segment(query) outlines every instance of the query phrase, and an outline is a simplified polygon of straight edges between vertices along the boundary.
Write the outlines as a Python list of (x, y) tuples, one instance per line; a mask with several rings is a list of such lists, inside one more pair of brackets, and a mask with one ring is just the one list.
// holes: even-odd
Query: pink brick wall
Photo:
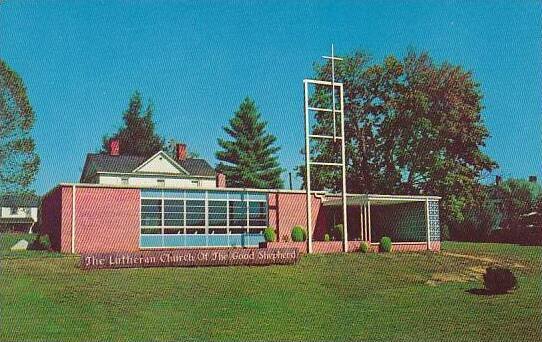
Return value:
[(100, 251), (104, 252), (139, 251), (140, 213), (140, 191), (136, 189), (78, 188), (76, 192), (76, 253)]
[[(269, 225), (276, 228), (278, 241), (284, 241), (284, 237), (290, 238), (292, 228), (296, 225), (300, 225), (306, 228), (306, 195), (302, 193), (269, 193)], [(322, 214), (323, 210), (320, 199), (314, 196), (312, 198), (312, 221), (315, 239), (321, 234), (323, 238), (323, 233), (326, 229), (326, 217)]]
[(62, 187), (57, 187), (50, 191), (42, 200), (40, 211), (39, 232), (42, 234), (46, 234), (49, 236), (53, 250), (60, 250), (61, 240), (60, 228), (61, 224), (62, 204)]
[[(92, 252), (106, 252), (139, 251), (139, 227), (140, 193), (138, 189), (116, 189), (85, 187), (77, 187), (75, 194), (75, 253)], [(61, 186), (53, 191), (43, 200), (41, 216), (45, 233), (49, 234), (54, 249), (59, 250), (64, 253), (71, 253), (72, 245), (72, 186)]]

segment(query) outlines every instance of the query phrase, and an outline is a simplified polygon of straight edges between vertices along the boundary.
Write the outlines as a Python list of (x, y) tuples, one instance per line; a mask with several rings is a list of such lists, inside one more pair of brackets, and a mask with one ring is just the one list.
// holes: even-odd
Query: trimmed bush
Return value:
[(292, 241), (296, 242), (300, 242), (305, 241), (306, 237), (306, 233), (304, 228), (301, 226), (294, 226), (291, 232), (291, 235)]
[(385, 252), (391, 252), (392, 248), (392, 243), (391, 238), (385, 236), (381, 238), (380, 243), (380, 251)]
[(504, 294), (517, 287), (517, 282), (516, 278), (512, 272), (508, 268), (498, 267), (488, 267), (483, 277), (484, 279), (484, 284), (488, 292), (494, 294)]
[(369, 249), (369, 244), (367, 242), (363, 241), (362, 243), (361, 241), (360, 248), (360, 252), (365, 253), (367, 253)]
[(277, 236), (276, 235), (275, 229), (272, 227), (268, 227), (264, 230), (263, 234), (266, 242), (272, 242), (276, 241)]
[(335, 236), (337, 236), (341, 242), (343, 239), (344, 232), (344, 228), (343, 224), (336, 224), (333, 228)]
[(329, 234), (325, 234), (324, 237), (324, 241), (328, 242), (331, 241), (330, 236)]
[(49, 237), (45, 234), (46, 235), (39, 235), (28, 245), (28, 249), (31, 250), (51, 250), (51, 245)]

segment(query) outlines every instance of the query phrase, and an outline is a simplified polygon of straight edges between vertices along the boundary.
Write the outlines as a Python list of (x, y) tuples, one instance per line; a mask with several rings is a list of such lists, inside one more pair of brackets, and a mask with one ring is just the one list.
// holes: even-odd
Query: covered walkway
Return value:
[[(383, 236), (391, 237), (395, 250), (418, 250), (422, 249), (435, 250), (440, 249), (440, 230), (438, 202), (441, 197), (430, 196), (380, 195), (370, 194), (349, 194), (347, 198), (348, 216), (348, 241), (366, 241), (376, 246)], [(342, 222), (342, 198), (328, 196), (322, 204), (327, 216), (332, 218), (331, 227)], [(323, 232), (315, 232), (314, 237), (317, 241), (323, 237)]]

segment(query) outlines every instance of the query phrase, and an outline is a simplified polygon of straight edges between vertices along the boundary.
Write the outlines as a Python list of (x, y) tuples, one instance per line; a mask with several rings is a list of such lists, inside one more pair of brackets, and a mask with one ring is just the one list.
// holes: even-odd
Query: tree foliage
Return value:
[(540, 205), (542, 202), (542, 186), (537, 183), (519, 179), (509, 179), (496, 186), (495, 185), (491, 196), (499, 202), (503, 217), (502, 216), (501, 228), (509, 228), (513, 229), (521, 226), (522, 218), (521, 220), (522, 215), (528, 214), (539, 209)]
[(29, 192), (28, 188), (35, 178), (39, 167), (40, 161), (39, 157), (35, 151), (35, 144), (31, 132), (35, 119), (35, 115), (27, 96), (26, 89), (21, 78), (4, 61), (0, 60), (0, 193), (11, 192)]
[(263, 121), (254, 101), (249, 98), (245, 98), (229, 122), (229, 126), (224, 127), (225, 132), (230, 136), (232, 140), (218, 139), (218, 143), (222, 150), (215, 153), (220, 162), (216, 170), (225, 174), (228, 187), (243, 187), (268, 189), (281, 188), (283, 184), (280, 177), (282, 170), (279, 165), (276, 154), (280, 148), (275, 145), (276, 137), (266, 131), (267, 122)]
[(104, 136), (102, 144), (102, 152), (109, 152), (109, 142), (113, 139), (119, 140), (120, 154), (127, 155), (133, 155), (149, 157), (164, 148), (164, 140), (155, 133), (155, 124), (153, 120), (153, 115), (154, 109), (152, 103), (148, 104), (144, 111), (142, 99), (140, 93), (136, 91), (131, 98), (127, 109), (123, 114), (124, 126), (120, 128), (117, 132), (111, 136)]
[[(177, 153), (176, 148), (179, 143), (181, 143), (179, 140), (172, 138), (167, 141), (164, 147), (164, 151), (171, 157), (175, 160), (177, 156), (176, 153)], [(199, 158), (200, 154), (196, 151), (188, 150), (187, 154), (187, 158)]]
[[(344, 96), (347, 172), (347, 191), (354, 193), (421, 194), (431, 194), (444, 196), (441, 205), (443, 223), (464, 221), (464, 210), (477, 201), (480, 193), (479, 178), (497, 165), (481, 149), (490, 135), (481, 118), (482, 105), (479, 85), (472, 77), (471, 73), (449, 63), (435, 64), (427, 53), (410, 52), (402, 59), (392, 56), (386, 57), (381, 64), (374, 64), (366, 53), (357, 51), (335, 64), (336, 81), (344, 83)], [(311, 181), (315, 189), (340, 189), (340, 170), (321, 166), (311, 169)], [(340, 141), (320, 140), (311, 146), (311, 159), (321, 161), (340, 161)], [(310, 101), (311, 106), (331, 108), (332, 97), (328, 87), (317, 87)], [(315, 123), (314, 134), (330, 134), (333, 122), (328, 112), (314, 113)], [(316, 79), (331, 80), (331, 64), (327, 63), (315, 67)], [(305, 177), (304, 167), (299, 167), (299, 175)]]

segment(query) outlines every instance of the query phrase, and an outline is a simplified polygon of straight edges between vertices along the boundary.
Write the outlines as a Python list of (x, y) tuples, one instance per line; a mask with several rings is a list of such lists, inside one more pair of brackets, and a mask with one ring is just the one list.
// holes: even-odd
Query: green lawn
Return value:
[[(342, 340), (423, 341), (434, 340), (467, 341), (479, 340), (494, 341), (542, 341), (541, 322), (541, 248), (488, 244), (444, 243), (443, 253), (314, 255), (304, 257), (295, 266), (207, 268), (166, 268), (82, 271), (76, 268), (78, 258), (13, 257), (1, 260), (0, 302), (0, 340), (182, 340), (190, 339), (237, 340)], [(511, 294), (496, 296), (474, 295), (467, 290), (483, 287), (480, 278), (482, 268), (495, 263), (511, 266), (518, 278), (520, 288)]]

